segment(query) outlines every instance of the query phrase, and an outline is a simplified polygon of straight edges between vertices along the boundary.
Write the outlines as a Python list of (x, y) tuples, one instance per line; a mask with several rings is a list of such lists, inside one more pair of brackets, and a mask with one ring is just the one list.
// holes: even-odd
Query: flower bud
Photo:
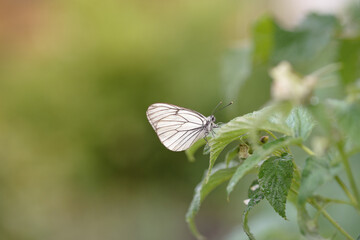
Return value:
[(249, 157), (249, 146), (245, 144), (240, 144), (239, 146), (239, 150), (238, 155), (240, 159), (245, 159)]
[(260, 137), (260, 143), (264, 144), (268, 142), (269, 138), (269, 136), (265, 136), (267, 135)]

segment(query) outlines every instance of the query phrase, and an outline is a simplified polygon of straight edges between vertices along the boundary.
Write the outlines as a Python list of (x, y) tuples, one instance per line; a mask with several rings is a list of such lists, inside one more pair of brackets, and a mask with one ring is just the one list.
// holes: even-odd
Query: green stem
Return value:
[(300, 147), (307, 153), (312, 156), (316, 155), (315, 154), (311, 149), (302, 144), (300, 144)]
[(298, 182), (294, 179), (293, 178), (294, 187), (295, 185), (298, 190), (300, 187), (300, 183)]
[(360, 147), (356, 147), (352, 149), (351, 149), (347, 154), (349, 157), (355, 154), (360, 152)]
[(339, 177), (340, 176), (335, 176), (335, 178), (336, 182), (337, 182), (344, 192), (348, 197), (351, 202), (354, 206), (357, 206), (357, 201), (350, 191), (342, 181)]
[(290, 192), (291, 191), (296, 195), (298, 195), (298, 191), (293, 188), (290, 188)]
[[(352, 205), (352, 203), (350, 202), (345, 201), (337, 199), (327, 198), (319, 196), (315, 196), (313, 197), (317, 197), (312, 199), (313, 201), (317, 201), (316, 199), (321, 199), (319, 200), (325, 202), (328, 202), (337, 203), (341, 204)], [(294, 194), (298, 195), (298, 191), (295, 189), (291, 187), (290, 189)], [(308, 200), (309, 203), (311, 203), (311, 201), (312, 200)]]
[[(320, 204), (317, 203), (316, 199), (308, 199), (307, 202), (309, 203), (315, 208), (323, 214), (326, 219), (328, 219), (328, 220), (334, 227), (338, 229), (338, 231), (342, 233), (348, 240), (356, 240), (342, 228), (329, 214), (326, 210), (321, 207)], [(298, 195), (298, 193), (295, 189), (291, 188), (290, 187), (290, 191), (291, 191), (296, 195)]]
[(327, 197), (318, 196), (314, 196), (315, 199), (318, 199), (323, 202), (332, 203), (336, 203), (349, 205), (353, 206), (355, 204), (351, 202), (338, 199), (326, 198)]
[(262, 130), (266, 132), (270, 135), (275, 139), (277, 139), (277, 137), (270, 131), (266, 129), (264, 129)]
[(343, 145), (342, 143), (338, 143), (338, 149), (344, 165), (346, 173), (348, 177), (352, 191), (356, 200), (357, 206), (359, 207), (360, 198), (359, 195), (355, 181), (352, 173), (351, 170), (348, 158), (344, 150)]
[(317, 210), (321, 211), (321, 212), (326, 219), (335, 227), (349, 240), (354, 240), (354, 238), (343, 229), (328, 213), (328, 212), (319, 205), (316, 201), (310, 200), (310, 204), (316, 208)]
[[(262, 130), (266, 132), (275, 139), (277, 139), (277, 137), (270, 131), (266, 129), (264, 129)], [(288, 147), (283, 147), (284, 151), (290, 153), (291, 154), (290, 148)]]
[[(354, 179), (351, 172), (349, 164), (348, 159), (343, 149), (342, 145), (339, 144), (338, 147), (339, 147), (339, 151), (343, 160), (343, 162), (345, 158), (346, 163), (343, 164), (348, 166), (346, 167), (345, 168), (349, 177), (349, 180), (352, 186), (353, 192), (358, 195), (358, 194)], [(351, 193), (346, 186), (337, 175), (336, 177), (335, 175), (335, 179), (340, 186), (348, 197), (352, 204), (353, 205), (359, 209), (359, 197), (355, 198)], [(315, 154), (312, 150), (305, 146), (306, 145), (301, 144), (300, 146), (304, 151), (310, 155), (315, 155)]]
[(323, 200), (327, 201), (328, 202), (342, 204), (349, 205), (353, 206), (353, 203), (346, 201), (338, 199), (324, 198)]

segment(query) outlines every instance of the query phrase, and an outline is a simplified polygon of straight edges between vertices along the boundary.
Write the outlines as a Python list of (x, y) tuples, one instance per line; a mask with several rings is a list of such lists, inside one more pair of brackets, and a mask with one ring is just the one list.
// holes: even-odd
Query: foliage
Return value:
[(262, 164), (258, 174), (260, 187), (266, 198), (273, 207), (276, 212), (282, 217), (286, 219), (285, 212), (285, 206), (288, 193), (292, 182), (293, 174), (293, 162), (292, 164), (293, 157), (285, 152), (281, 157), (273, 156), (268, 159)]
[[(241, 92), (240, 86), (246, 87), (246, 81), (260, 81), (267, 82), (269, 77), (267, 73), (259, 74), (258, 69), (267, 69), (273, 79), (271, 90), (272, 100), (262, 109), (233, 119), (220, 127), (209, 141), (208, 147), (210, 152), (209, 167), (204, 177), (195, 190), (194, 197), (186, 217), (192, 231), (198, 238), (202, 238), (194, 223), (194, 219), (204, 198), (221, 183), (228, 181), (227, 190), (228, 197), (245, 175), (255, 171), (258, 175), (250, 186), (243, 221), (244, 230), (250, 239), (255, 239), (248, 225), (248, 212), (264, 198), (280, 216), (286, 219), (286, 203), (290, 193), (297, 199), (294, 203), (298, 211), (298, 222), (301, 233), (309, 239), (325, 239), (318, 230), (317, 215), (322, 214), (346, 239), (356, 239), (350, 235), (324, 210), (328, 204), (341, 203), (347, 204), (360, 211), (360, 198), (349, 161), (349, 156), (359, 152), (360, 118), (360, 106), (359, 37), (348, 38), (340, 37), (345, 29), (334, 16), (311, 14), (296, 28), (291, 31), (283, 29), (273, 18), (267, 16), (260, 19), (254, 26), (252, 48), (236, 49), (224, 62), (227, 94), (236, 95), (235, 91)], [(343, 201), (316, 195), (318, 188), (327, 181), (336, 181), (350, 201)], [(303, 170), (298, 165), (299, 160), (290, 150), (289, 146), (296, 146), (304, 150), (307, 157)], [(221, 159), (223, 150), (232, 142), (239, 144), (224, 154), (224, 163), (214, 164)], [(194, 153), (204, 142), (195, 145), (186, 152), (190, 160), (194, 160)], [(249, 150), (246, 158), (240, 158), (238, 152), (245, 143)], [(348, 178), (350, 190), (337, 174), (344, 170)], [(306, 209), (307, 203), (317, 209), (318, 214), (311, 216)], [(269, 142), (260, 142), (260, 136), (269, 136)], [(306, 146), (309, 142), (313, 143), (311, 147)]]
[(194, 221), (194, 217), (199, 210), (200, 206), (202, 202), (209, 193), (219, 185), (224, 182), (228, 180), (234, 173), (237, 168), (231, 166), (235, 164), (230, 164), (230, 167), (220, 162), (214, 169), (207, 182), (205, 176), (200, 184), (196, 187), (194, 197), (191, 203), (190, 207), (186, 216), (186, 219), (190, 227), (193, 232), (198, 238), (203, 238), (197, 230)]
[(250, 186), (248, 191), (248, 195), (249, 199), (247, 205), (247, 206), (244, 212), (244, 221), (243, 219), (244, 230), (250, 239), (251, 240), (255, 239), (255, 238), (252, 233), (251, 233), (247, 223), (248, 221), (248, 214), (250, 210), (262, 200), (264, 199), (264, 194), (261, 189), (260, 189), (258, 180), (254, 180), (252, 184)]

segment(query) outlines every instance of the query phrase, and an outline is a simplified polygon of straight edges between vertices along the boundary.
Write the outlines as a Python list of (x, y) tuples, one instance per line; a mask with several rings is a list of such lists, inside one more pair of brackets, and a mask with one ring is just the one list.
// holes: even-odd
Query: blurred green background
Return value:
[[(264, 13), (274, 13), (288, 25), (292, 26), (298, 16), (283, 15), (297, 8), (296, 3), (285, 4), (281, 1), (246, 1), (136, 0), (132, 1), (110, 0), (20, 1), (0, 1), (0, 239), (107, 239), (148, 240), (169, 239), (176, 240), (193, 239), (185, 221), (185, 214), (193, 194), (193, 190), (208, 165), (208, 158), (199, 152), (197, 162), (189, 163), (183, 153), (170, 152), (161, 145), (146, 118), (145, 111), (153, 102), (166, 102), (194, 109), (207, 116), (220, 100), (230, 100), (221, 82), (223, 58), (229, 48), (245, 44), (250, 35), (253, 22)], [(226, 201), (225, 190), (221, 188), (212, 193), (204, 204), (197, 219), (200, 230), (211, 239), (247, 239), (240, 229), (246, 189), (239, 188), (230, 202)], [(232, 107), (217, 115), (218, 121), (226, 122), (234, 117), (257, 109), (270, 98), (270, 77), (268, 81), (243, 92)], [(257, 224), (252, 229), (256, 233), (285, 226), (298, 239), (295, 208), (288, 207), (290, 222), (285, 222), (270, 209), (252, 213)], [(342, 4), (337, 4), (331, 11), (342, 13)]]

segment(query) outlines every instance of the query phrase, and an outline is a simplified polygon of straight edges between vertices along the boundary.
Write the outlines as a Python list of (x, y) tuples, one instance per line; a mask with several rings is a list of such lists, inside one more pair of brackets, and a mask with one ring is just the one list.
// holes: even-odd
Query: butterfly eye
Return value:
[(215, 115), (214, 117), (213, 115), (211, 119), (214, 123), (216, 120)]

